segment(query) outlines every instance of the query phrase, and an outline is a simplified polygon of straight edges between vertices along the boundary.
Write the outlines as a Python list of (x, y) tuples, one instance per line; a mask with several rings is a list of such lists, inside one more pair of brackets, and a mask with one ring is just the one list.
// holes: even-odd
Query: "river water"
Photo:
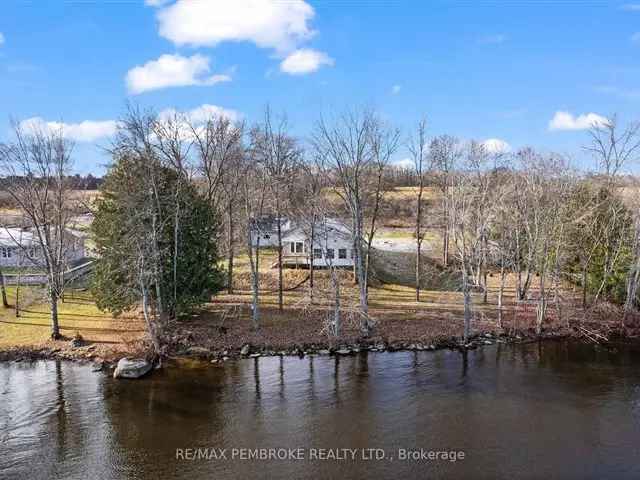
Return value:
[[(115, 380), (82, 364), (49, 361), (0, 364), (0, 479), (80, 479), (373, 478), (566, 478), (587, 479), (640, 478), (640, 352), (628, 349), (611, 352), (565, 341), (523, 345), (494, 345), (462, 355), (456, 351), (379, 353), (349, 357), (261, 358), (227, 362), (219, 366), (169, 368), (137, 381)], [(278, 457), (287, 449), (286, 459), (242, 459), (256, 453), (257, 447)], [(403, 459), (404, 450), (421, 450), (426, 458)]]

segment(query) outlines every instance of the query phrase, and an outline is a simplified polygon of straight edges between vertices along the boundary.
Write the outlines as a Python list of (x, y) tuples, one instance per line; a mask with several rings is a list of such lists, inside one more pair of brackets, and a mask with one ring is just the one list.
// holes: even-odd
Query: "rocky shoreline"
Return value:
[(470, 338), (466, 345), (459, 337), (427, 344), (419, 342), (387, 342), (383, 341), (371, 342), (364, 341), (353, 343), (339, 343), (333, 346), (326, 344), (313, 344), (294, 346), (290, 349), (278, 350), (246, 344), (238, 351), (228, 351), (214, 352), (198, 347), (188, 349), (183, 355), (173, 358), (196, 358), (214, 363), (240, 358), (253, 358), (275, 356), (296, 356), (301, 358), (308, 355), (346, 356), (370, 352), (436, 351), (445, 349), (462, 351), (466, 351), (497, 344), (507, 344), (528, 343), (541, 340), (560, 339), (571, 337), (568, 332), (548, 332), (539, 336), (535, 335), (519, 334), (511, 336), (506, 334), (496, 334), (491, 332), (477, 334)]
[[(362, 340), (357, 342), (343, 343), (337, 342), (332, 345), (328, 343), (314, 343), (291, 346), (285, 349), (276, 349), (258, 345), (245, 344), (239, 349), (212, 350), (198, 346), (192, 346), (177, 352), (170, 352), (167, 358), (173, 360), (192, 359), (216, 364), (236, 359), (275, 356), (290, 356), (303, 357), (307, 355), (326, 355), (345, 356), (371, 352), (428, 351), (447, 349), (452, 350), (467, 351), (497, 344), (509, 344), (528, 343), (542, 340), (572, 338), (576, 336), (564, 329), (555, 331), (545, 332), (540, 336), (527, 332), (521, 332), (511, 335), (505, 333), (487, 332), (478, 333), (471, 337), (467, 343), (456, 337), (431, 343), (403, 341), (388, 342), (381, 340)], [(0, 351), (0, 362), (17, 362), (43, 360), (64, 360), (92, 364), (95, 371), (112, 371), (120, 358), (141, 356), (131, 352), (127, 354), (104, 355), (99, 352), (94, 344), (80, 344), (75, 340), (71, 340), (64, 346), (18, 347)]]

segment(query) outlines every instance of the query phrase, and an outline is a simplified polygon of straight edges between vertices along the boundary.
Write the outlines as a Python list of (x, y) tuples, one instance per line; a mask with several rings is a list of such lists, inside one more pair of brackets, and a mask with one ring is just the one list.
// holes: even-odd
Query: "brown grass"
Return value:
[[(97, 353), (108, 357), (110, 352), (120, 352), (138, 348), (145, 331), (144, 323), (134, 315), (126, 315), (115, 319), (111, 314), (98, 310), (88, 293), (79, 291), (68, 293), (64, 302), (59, 303), (59, 321), (62, 335), (68, 339), (78, 334), (87, 342), (99, 346)], [(15, 348), (56, 348), (68, 346), (68, 340), (54, 342), (49, 339), (51, 331), (49, 312), (49, 307), (44, 298), (44, 292), (38, 289), (22, 287), (20, 298), (22, 307), (18, 318), (15, 314), (15, 289), (9, 286), (8, 293), (9, 309), (0, 308), (0, 351)]]

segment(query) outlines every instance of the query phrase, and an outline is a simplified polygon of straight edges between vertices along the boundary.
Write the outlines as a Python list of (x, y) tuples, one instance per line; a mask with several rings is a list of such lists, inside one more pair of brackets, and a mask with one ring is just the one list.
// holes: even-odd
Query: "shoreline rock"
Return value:
[(113, 374), (113, 378), (138, 379), (150, 372), (152, 368), (152, 364), (144, 359), (130, 359), (125, 357), (119, 360)]

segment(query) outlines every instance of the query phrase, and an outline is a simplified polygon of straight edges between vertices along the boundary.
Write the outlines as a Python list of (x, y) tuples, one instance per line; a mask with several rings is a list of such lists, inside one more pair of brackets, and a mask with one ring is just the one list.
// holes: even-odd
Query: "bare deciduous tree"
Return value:
[[(13, 201), (18, 208), (23, 221), (32, 233), (39, 255), (33, 249), (25, 247), (17, 237), (13, 239), (17, 247), (31, 264), (43, 266), (46, 272), (48, 293), (50, 305), (51, 337), (56, 339), (61, 337), (58, 317), (58, 301), (64, 292), (65, 282), (64, 272), (68, 268), (70, 256), (69, 251), (72, 246), (71, 239), (67, 229), (71, 223), (74, 210), (70, 183), (68, 177), (72, 163), (71, 158), (72, 144), (65, 139), (63, 130), (52, 131), (42, 127), (31, 127), (27, 130), (15, 121), (13, 127), (15, 140), (0, 145), (0, 167), (4, 176), (12, 179), (3, 183), (3, 190)], [(8, 231), (9, 225), (2, 225)]]
[(427, 122), (426, 118), (422, 118), (418, 123), (414, 135), (408, 140), (408, 146), (413, 162), (417, 182), (416, 207), (415, 227), (416, 251), (415, 279), (416, 301), (420, 302), (421, 270), (421, 252), (425, 234), (423, 230), (423, 198), (425, 183), (425, 174), (430, 168), (429, 163), (429, 156), (427, 140)]
[(323, 118), (316, 124), (312, 140), (316, 156), (326, 173), (332, 177), (335, 194), (341, 198), (351, 218), (351, 229), (353, 238), (354, 262), (358, 284), (360, 304), (360, 311), (362, 319), (361, 328), (364, 334), (368, 334), (373, 326), (368, 314), (368, 305), (365, 263), (366, 259), (365, 236), (366, 178), (374, 161), (371, 142), (371, 134), (379, 120), (372, 111), (366, 110), (361, 112), (348, 112), (343, 114), (330, 124)]
[(300, 151), (295, 140), (288, 132), (287, 118), (283, 115), (275, 121), (268, 107), (266, 108), (263, 122), (254, 128), (251, 133), (251, 147), (254, 157), (263, 167), (268, 178), (268, 187), (276, 220), (278, 263), (278, 310), (283, 311), (283, 259), (282, 226), (288, 204), (287, 200), (291, 193), (291, 179), (300, 157)]
[(243, 139), (244, 131), (244, 124), (234, 124), (229, 118), (222, 116), (209, 117), (204, 124), (200, 126), (189, 123), (194, 140), (195, 160), (197, 172), (201, 175), (204, 181), (205, 196), (214, 211), (224, 217), (226, 221), (227, 256), (227, 291), (231, 294), (233, 290), (234, 248), (236, 232), (236, 219), (238, 212), (237, 204), (240, 200), (244, 155)]
[(450, 231), (450, 203), (452, 202), (450, 188), (454, 173), (455, 166), (462, 156), (463, 152), (459, 141), (457, 138), (447, 135), (441, 135), (432, 140), (430, 147), (431, 160), (435, 174), (434, 178), (440, 191), (442, 206), (443, 252), (443, 263), (446, 267), (449, 263)]

